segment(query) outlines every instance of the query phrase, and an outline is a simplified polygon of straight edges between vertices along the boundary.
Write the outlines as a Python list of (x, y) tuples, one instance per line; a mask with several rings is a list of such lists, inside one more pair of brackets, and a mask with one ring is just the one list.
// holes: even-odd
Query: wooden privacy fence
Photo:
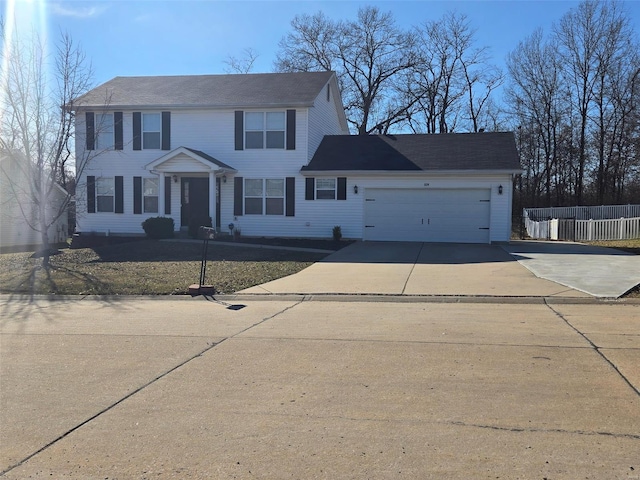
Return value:
[[(540, 239), (584, 241), (611, 240), (620, 240), (640, 238), (640, 205), (614, 205), (612, 206), (586, 207), (562, 207), (523, 209), (523, 219), (527, 233), (531, 238)], [(600, 218), (607, 215), (620, 215), (618, 217)], [(561, 215), (574, 215), (573, 217)]]

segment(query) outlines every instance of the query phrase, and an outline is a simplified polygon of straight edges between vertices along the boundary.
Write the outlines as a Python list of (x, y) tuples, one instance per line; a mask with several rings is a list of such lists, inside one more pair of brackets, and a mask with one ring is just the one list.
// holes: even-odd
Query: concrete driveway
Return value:
[(437, 244), (406, 242), (357, 242), (333, 254), (297, 274), (244, 290), (247, 294), (367, 294), (390, 295), (469, 296), (520, 297), (618, 297), (640, 282), (640, 256), (628, 255), (617, 250), (547, 242), (515, 242), (509, 245)]
[(518, 262), (540, 278), (547, 279), (597, 297), (617, 298), (636, 286), (640, 283), (640, 255), (634, 255), (619, 250), (569, 242), (518, 241), (503, 246)]

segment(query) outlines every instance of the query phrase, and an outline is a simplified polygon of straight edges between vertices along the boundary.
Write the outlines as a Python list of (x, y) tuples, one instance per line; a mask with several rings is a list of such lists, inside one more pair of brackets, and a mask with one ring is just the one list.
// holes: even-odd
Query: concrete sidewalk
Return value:
[(6, 479), (43, 478), (100, 479), (201, 478), (379, 478), (554, 478), (640, 478), (640, 374), (640, 306), (621, 303), (581, 305), (533, 303), (529, 305), (351, 302), (281, 300), (216, 303), (199, 298), (139, 299), (10, 300), (0, 296), (0, 471)]
[(296, 274), (244, 290), (239, 293), (254, 294), (353, 294), (455, 296), (542, 297), (585, 298), (587, 294), (547, 279), (540, 278), (519, 264), (516, 259), (497, 245), (457, 244), (435, 244), (411, 242), (357, 242), (329, 256), (323, 260)]

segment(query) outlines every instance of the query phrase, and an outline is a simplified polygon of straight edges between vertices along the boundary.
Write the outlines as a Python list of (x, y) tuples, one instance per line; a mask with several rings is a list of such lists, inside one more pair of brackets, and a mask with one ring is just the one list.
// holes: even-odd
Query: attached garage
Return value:
[(300, 168), (309, 185), (314, 185), (318, 179), (340, 179), (344, 188), (341, 202), (321, 201), (309, 191), (305, 197), (316, 201), (306, 201), (300, 209), (309, 219), (307, 225), (320, 231), (329, 231), (332, 226), (339, 225), (344, 237), (373, 241), (399, 241), (477, 243), (509, 242), (511, 234), (512, 196), (515, 177), (521, 173), (514, 135), (510, 132), (491, 133), (325, 136), (308, 165)]
[(364, 240), (475, 243), (490, 243), (490, 205), (491, 191), (487, 189), (381, 189), (374, 188), (365, 190), (364, 201)]

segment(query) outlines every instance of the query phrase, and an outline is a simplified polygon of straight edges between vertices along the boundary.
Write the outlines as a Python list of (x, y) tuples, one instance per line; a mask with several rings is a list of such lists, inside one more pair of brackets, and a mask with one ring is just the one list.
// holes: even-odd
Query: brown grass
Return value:
[[(200, 272), (202, 245), (198, 243), (164, 242), (148, 240), (94, 248), (66, 249), (51, 257), (49, 270), (41, 268), (41, 258), (34, 258), (30, 252), (0, 254), (0, 293), (54, 294), (65, 295), (85, 294), (108, 295), (154, 295), (187, 294), (189, 285), (198, 283)], [(262, 283), (295, 273), (323, 258), (327, 254), (268, 249), (223, 246), (209, 243), (206, 284), (214, 285), (218, 293), (231, 293)]]

